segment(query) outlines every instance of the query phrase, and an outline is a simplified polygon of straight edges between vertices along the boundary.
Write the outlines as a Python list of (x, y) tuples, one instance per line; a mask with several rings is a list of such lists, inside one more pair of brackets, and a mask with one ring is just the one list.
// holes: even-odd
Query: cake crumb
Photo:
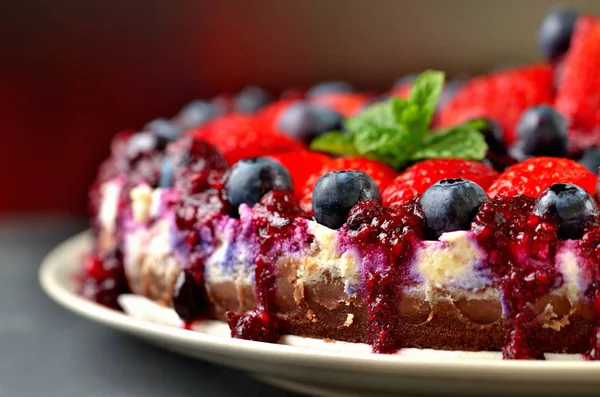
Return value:
[(352, 313), (348, 313), (347, 316), (346, 320), (343, 325), (343, 326), (348, 327), (353, 323), (353, 319), (354, 315)]
[(324, 338), (323, 341), (327, 343), (336, 343), (336, 340), (328, 338)]

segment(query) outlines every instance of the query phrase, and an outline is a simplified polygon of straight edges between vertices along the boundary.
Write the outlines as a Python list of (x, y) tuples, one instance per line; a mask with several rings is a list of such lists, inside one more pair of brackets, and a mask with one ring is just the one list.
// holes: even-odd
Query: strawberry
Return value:
[(302, 188), (309, 176), (321, 170), (325, 164), (331, 161), (331, 158), (327, 155), (322, 153), (310, 151), (302, 151), (300, 152), (291, 152), (271, 155), (270, 157), (280, 162), (291, 174), (294, 185), (294, 191), (297, 198), (300, 199)]
[(321, 176), (332, 171), (355, 170), (363, 171), (371, 177), (377, 184), (381, 192), (393, 179), (398, 174), (394, 169), (380, 162), (360, 157), (347, 157), (333, 160), (327, 163), (317, 172), (309, 176), (302, 188), (300, 192), (301, 197), (300, 202), (300, 207), (308, 213), (312, 213), (312, 194), (314, 187)]
[(225, 157), (230, 165), (244, 158), (264, 156), (270, 154), (305, 150), (305, 145), (277, 131), (258, 117), (247, 116), (238, 114), (231, 114), (214, 120), (196, 129), (189, 131), (195, 138), (203, 140), (216, 147), (221, 154)]
[(594, 17), (584, 16), (579, 19), (575, 26), (571, 41), (570, 48), (564, 59), (558, 85), (555, 106), (570, 122), (573, 127), (590, 130), (600, 125), (600, 20)]
[(546, 64), (540, 64), (514, 69), (501, 71), (472, 79), (463, 85), (440, 111), (438, 121), (438, 126), (451, 126), (478, 117), (486, 117), (494, 120), (500, 124), (504, 132), (504, 139), (507, 146), (511, 145), (515, 139), (515, 126), (522, 112), (531, 106), (553, 102), (553, 75), (552, 68)]
[(344, 116), (347, 117), (353, 116), (361, 111), (369, 101), (369, 96), (363, 94), (353, 93), (333, 93), (329, 94), (324, 94), (311, 98), (311, 102), (318, 103), (337, 111)]
[(408, 98), (410, 91), (412, 87), (412, 83), (406, 83), (395, 87), (389, 92), (390, 96), (397, 97), (401, 99), (404, 99)]
[(508, 196), (513, 196), (519, 194), (523, 194), (535, 198), (543, 191), (555, 183), (571, 183), (579, 186), (593, 195), (595, 193), (596, 181), (596, 175), (587, 170), (584, 166), (566, 158), (536, 157), (514, 165), (506, 169), (488, 190), (489, 197), (493, 197), (497, 195)]
[(480, 185), (483, 189), (487, 189), (499, 175), (496, 171), (480, 162), (457, 159), (432, 159), (419, 162), (408, 168), (401, 174), (392, 181), (382, 194), (383, 204), (387, 206), (396, 206), (400, 205), (416, 195), (422, 194), (425, 190), (440, 180), (452, 178), (462, 178), (470, 180)]

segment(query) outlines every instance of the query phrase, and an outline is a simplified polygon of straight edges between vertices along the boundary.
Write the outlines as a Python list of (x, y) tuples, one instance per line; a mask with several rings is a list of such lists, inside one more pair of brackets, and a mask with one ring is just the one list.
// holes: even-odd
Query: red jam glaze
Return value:
[[(296, 252), (301, 251), (310, 246), (314, 237), (305, 229), (306, 223), (300, 220), (308, 216), (300, 209), (295, 201), (293, 192), (287, 191), (273, 191), (268, 193), (262, 198), (260, 203), (253, 207), (253, 218), (258, 234), (259, 249), (255, 262), (255, 279), (256, 309), (243, 314), (228, 312), (227, 317), (232, 337), (267, 342), (278, 342), (285, 321), (278, 315), (277, 304), (277, 273), (273, 266), (277, 259), (286, 252)], [(297, 227), (302, 228), (300, 233), (293, 233)], [(299, 239), (295, 238), (298, 234), (303, 237)]]
[(423, 220), (416, 196), (398, 208), (387, 208), (374, 201), (359, 202), (350, 212), (347, 223), (341, 230), (340, 245), (342, 249), (356, 249), (363, 265), (363, 274), (367, 306), (369, 315), (368, 338), (374, 352), (383, 353), (393, 353), (404, 346), (399, 326), (399, 315), (398, 310), (403, 288), (410, 283), (409, 268), (413, 258), (416, 244), (423, 236)]
[(124, 294), (129, 292), (129, 288), (125, 278), (124, 269), (122, 263), (122, 254), (116, 250), (103, 257), (94, 254), (87, 255), (84, 261), (85, 278), (80, 286), (80, 294), (86, 298), (108, 307), (119, 310), (121, 309), (117, 299), (119, 295)]
[(492, 278), (502, 290), (504, 311), (508, 318), (510, 330), (503, 352), (503, 357), (509, 359), (535, 359), (544, 358), (542, 353), (529, 347), (536, 331), (540, 326), (532, 309), (535, 302), (563, 283), (562, 277), (555, 267), (555, 252), (558, 239), (555, 226), (549, 221), (532, 214), (535, 199), (525, 196), (516, 196), (511, 198), (496, 198), (482, 205), (473, 224), (473, 230), (479, 243), (488, 254), (487, 264), (492, 274)]

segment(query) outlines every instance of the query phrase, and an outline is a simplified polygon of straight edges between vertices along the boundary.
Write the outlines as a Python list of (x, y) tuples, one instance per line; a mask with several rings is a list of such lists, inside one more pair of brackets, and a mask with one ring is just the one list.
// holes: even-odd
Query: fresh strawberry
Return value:
[(327, 155), (322, 153), (310, 151), (302, 151), (300, 152), (291, 152), (271, 155), (269, 156), (283, 164), (290, 173), (294, 184), (294, 191), (297, 199), (301, 199), (301, 192), (304, 185), (308, 178), (313, 174), (321, 170), (325, 164), (331, 161), (331, 158)]
[(570, 122), (573, 127), (590, 131), (600, 125), (600, 19), (584, 16), (579, 19), (575, 26), (571, 41), (570, 48), (563, 62), (557, 90), (555, 106)]
[(496, 171), (480, 162), (457, 159), (432, 159), (417, 163), (408, 168), (401, 174), (392, 181), (382, 194), (383, 204), (387, 206), (397, 206), (405, 202), (416, 195), (422, 194), (425, 190), (440, 180), (454, 178), (462, 178), (470, 180), (480, 185), (483, 189), (487, 189), (499, 175)]
[(204, 140), (216, 147), (221, 154), (225, 157), (230, 165), (241, 159), (262, 156), (279, 153), (305, 150), (304, 145), (275, 130), (260, 118), (236, 114), (232, 114), (217, 119), (189, 132), (196, 138)]
[(321, 104), (335, 110), (347, 118), (360, 112), (369, 101), (369, 96), (363, 94), (353, 93), (333, 93), (331, 94), (325, 94), (317, 96), (311, 99), (312, 102)]
[(486, 117), (497, 121), (503, 129), (505, 144), (510, 145), (515, 139), (515, 126), (522, 112), (531, 106), (553, 102), (553, 74), (552, 69), (547, 63), (502, 71), (472, 79), (463, 85), (440, 111), (438, 122), (438, 126), (448, 126), (458, 124), (477, 117)]
[(512, 196), (520, 194), (536, 197), (543, 191), (555, 183), (571, 183), (579, 186), (594, 195), (596, 186), (596, 175), (587, 170), (584, 166), (566, 158), (536, 157), (512, 166), (505, 170), (488, 190), (489, 197), (493, 197), (497, 195), (508, 196)]
[(312, 194), (314, 187), (321, 176), (332, 171), (355, 170), (363, 171), (371, 177), (377, 184), (382, 192), (398, 173), (394, 169), (380, 162), (374, 160), (370, 160), (362, 157), (348, 157), (346, 158), (338, 158), (327, 163), (317, 172), (309, 176), (301, 190), (300, 208), (312, 214)]

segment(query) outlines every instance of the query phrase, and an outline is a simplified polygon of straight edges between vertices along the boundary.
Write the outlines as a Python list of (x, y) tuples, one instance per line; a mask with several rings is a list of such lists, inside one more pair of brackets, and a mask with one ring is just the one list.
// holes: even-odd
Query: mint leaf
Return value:
[(361, 133), (372, 128), (396, 128), (398, 123), (397, 123), (395, 111), (397, 107), (402, 105), (400, 104), (401, 100), (397, 98), (393, 98), (390, 100), (385, 102), (381, 102), (371, 105), (355, 116), (346, 120), (345, 125), (348, 131), (355, 133)]
[(419, 109), (418, 115), (411, 115), (409, 128), (413, 128), (417, 130), (425, 131), (431, 123), (438, 99), (443, 89), (445, 75), (443, 72), (428, 70), (419, 75), (412, 87), (407, 101)]
[(411, 161), (436, 158), (458, 158), (470, 160), (480, 160), (484, 158), (487, 151), (487, 145), (483, 136), (479, 131), (473, 128), (468, 123), (461, 125), (452, 127), (428, 134), (424, 139), (420, 148), (412, 153), (410, 157)]
[(356, 151), (351, 134), (346, 134), (340, 131), (332, 131), (317, 137), (311, 142), (310, 147), (312, 150), (330, 153), (331, 154), (353, 156), (360, 154)]

